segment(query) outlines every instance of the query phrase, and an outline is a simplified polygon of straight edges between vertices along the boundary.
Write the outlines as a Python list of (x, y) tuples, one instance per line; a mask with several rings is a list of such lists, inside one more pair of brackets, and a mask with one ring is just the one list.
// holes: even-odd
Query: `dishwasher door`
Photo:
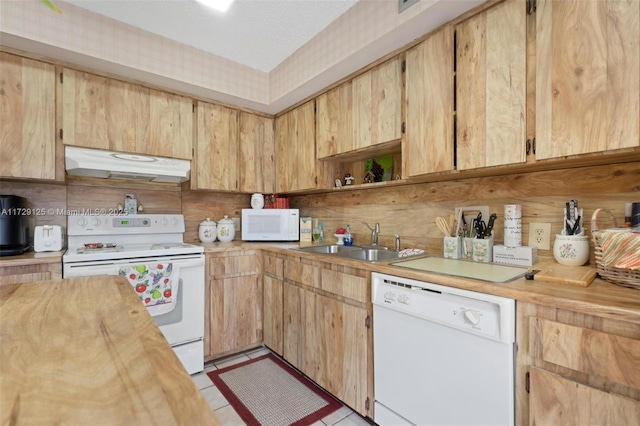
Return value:
[[(499, 302), (476, 299), (485, 295), (424, 283), (407, 284), (405, 279), (390, 277), (386, 283), (375, 280), (373, 323), (374, 333), (374, 421), (381, 426), (408, 424), (421, 425), (513, 425), (515, 405), (514, 378), (514, 350), (515, 304), (513, 300), (501, 298)], [(502, 315), (510, 315), (509, 321), (505, 322)], [(456, 294), (450, 294), (446, 290), (455, 290)]]

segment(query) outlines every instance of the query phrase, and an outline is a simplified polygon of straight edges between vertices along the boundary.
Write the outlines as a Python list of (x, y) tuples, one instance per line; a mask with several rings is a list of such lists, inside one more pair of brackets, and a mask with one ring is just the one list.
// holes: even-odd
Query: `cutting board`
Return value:
[(596, 276), (596, 269), (588, 266), (570, 266), (562, 265), (553, 262), (537, 265), (533, 268), (541, 270), (534, 275), (534, 280), (560, 284), (567, 284), (577, 286), (585, 287), (589, 286)]
[(393, 265), (412, 269), (462, 277), (499, 283), (503, 283), (523, 276), (527, 271), (525, 268), (500, 265), (489, 263), (483, 263), (452, 259), (435, 257), (425, 257), (422, 258), (393, 263)]

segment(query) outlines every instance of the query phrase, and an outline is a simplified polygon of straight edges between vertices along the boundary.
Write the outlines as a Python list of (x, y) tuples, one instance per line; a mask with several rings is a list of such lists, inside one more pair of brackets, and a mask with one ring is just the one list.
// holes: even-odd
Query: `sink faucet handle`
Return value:
[(374, 232), (374, 230), (367, 222), (363, 221), (361, 223), (365, 225), (370, 231)]
[(395, 251), (399, 252), (400, 250), (400, 244), (401, 246), (400, 239), (400, 235), (398, 234), (396, 234), (394, 235), (395, 239)]

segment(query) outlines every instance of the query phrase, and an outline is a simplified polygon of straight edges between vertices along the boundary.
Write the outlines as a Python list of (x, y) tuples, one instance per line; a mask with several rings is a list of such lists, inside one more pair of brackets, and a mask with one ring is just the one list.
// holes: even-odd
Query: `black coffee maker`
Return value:
[(29, 209), (25, 198), (13, 195), (0, 195), (0, 256), (16, 255), (28, 251), (31, 247), (29, 241), (30, 230), (29, 227)]

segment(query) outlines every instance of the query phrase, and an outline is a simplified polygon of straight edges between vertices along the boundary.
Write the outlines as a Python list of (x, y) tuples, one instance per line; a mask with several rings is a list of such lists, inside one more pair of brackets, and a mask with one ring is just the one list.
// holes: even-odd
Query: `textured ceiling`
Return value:
[(355, 4), (358, 0), (236, 0), (225, 14), (206, 7), (194, 0), (64, 0), (67, 2), (105, 16), (250, 67), (268, 73)]

